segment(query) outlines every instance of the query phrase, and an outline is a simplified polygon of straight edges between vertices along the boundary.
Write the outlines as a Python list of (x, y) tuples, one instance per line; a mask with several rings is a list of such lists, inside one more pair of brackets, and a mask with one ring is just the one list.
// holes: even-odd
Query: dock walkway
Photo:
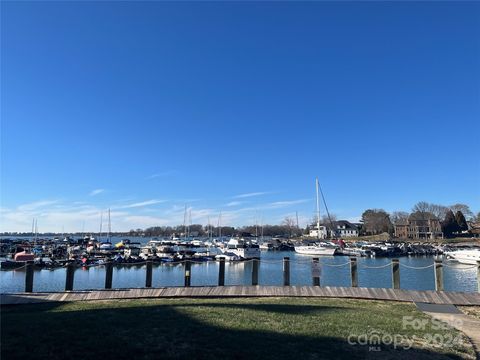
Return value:
[(201, 298), (222, 297), (226, 298), (233, 297), (304, 297), (347, 298), (428, 303), (433, 304), (467, 305), (480, 306), (480, 293), (472, 293), (436, 291), (418, 291), (383, 288), (339, 287), (297, 286), (206, 286), (202, 287), (175, 287), (153, 288), (141, 288), (106, 290), (93, 290), (58, 292), (15, 293), (7, 294), (0, 294), (0, 305), (28, 304), (48, 302), (60, 302), (125, 299), (158, 298), (179, 298), (184, 297)]

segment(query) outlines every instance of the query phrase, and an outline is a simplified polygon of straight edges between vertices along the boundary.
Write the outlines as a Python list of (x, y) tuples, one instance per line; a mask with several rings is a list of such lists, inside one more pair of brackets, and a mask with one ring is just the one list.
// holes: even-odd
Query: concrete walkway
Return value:
[(441, 321), (462, 332), (471, 340), (477, 355), (477, 359), (480, 359), (480, 320), (465, 314), (452, 305), (436, 305), (421, 303), (415, 303), (418, 309), (435, 319)]

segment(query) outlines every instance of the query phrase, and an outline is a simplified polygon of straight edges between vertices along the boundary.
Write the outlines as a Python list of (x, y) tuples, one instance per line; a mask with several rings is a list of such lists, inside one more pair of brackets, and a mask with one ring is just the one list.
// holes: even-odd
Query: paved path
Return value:
[(444, 322), (462, 332), (470, 339), (475, 349), (478, 358), (480, 359), (480, 320), (470, 316), (468, 316), (460, 311), (452, 305), (435, 305), (420, 303), (416, 303), (417, 308), (433, 318)]
[(182, 287), (148, 288), (105, 290), (90, 290), (82, 291), (25, 293), (5, 294), (0, 294), (0, 304), (7, 305), (31, 303), (96, 300), (130, 299), (141, 298), (204, 297), (323, 297), (369, 299), (427, 303), (436, 304), (465, 305), (480, 305), (480, 294), (474, 293), (420, 291), (378, 288), (327, 287), (307, 286), (229, 286), (215, 287), (207, 286), (203, 287)]

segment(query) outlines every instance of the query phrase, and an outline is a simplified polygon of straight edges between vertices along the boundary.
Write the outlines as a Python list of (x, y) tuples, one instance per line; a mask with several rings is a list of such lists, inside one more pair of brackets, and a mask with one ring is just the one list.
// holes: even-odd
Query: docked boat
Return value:
[(261, 255), (260, 249), (259, 245), (250, 243), (242, 238), (233, 238), (228, 241), (226, 245), (222, 250), (223, 254), (228, 255), (228, 254), (235, 255), (243, 259), (255, 259), (253, 258), (259, 259)]
[(458, 261), (459, 263), (466, 264), (476, 265), (480, 260), (480, 249), (458, 249), (460, 250), (448, 251), (444, 252), (444, 253), (447, 257), (448, 258)]
[(333, 246), (329, 246), (321, 244), (315, 244), (317, 245), (307, 246), (295, 246), (295, 252), (296, 252), (303, 255), (326, 256), (334, 256), (337, 251), (337, 247)]

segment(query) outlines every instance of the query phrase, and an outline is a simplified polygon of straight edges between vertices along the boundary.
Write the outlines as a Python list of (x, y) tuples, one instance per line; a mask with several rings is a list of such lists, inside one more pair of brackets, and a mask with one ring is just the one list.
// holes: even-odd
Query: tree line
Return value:
[(456, 204), (449, 206), (445, 206), (421, 201), (414, 205), (411, 212), (395, 211), (390, 214), (382, 209), (369, 209), (363, 212), (361, 221), (362, 225), (360, 231), (360, 235), (374, 235), (386, 232), (392, 234), (394, 233), (394, 226), (399, 224), (406, 223), (410, 217), (420, 220), (427, 220), (431, 218), (439, 220), (443, 234), (446, 238), (457, 236), (468, 230), (468, 226), (467, 221), (480, 222), (480, 212), (475, 215), (471, 210), (468, 205), (462, 204)]
[[(434, 204), (422, 201), (414, 205), (411, 212), (397, 211), (389, 213), (382, 209), (368, 209), (363, 212), (359, 226), (359, 235), (374, 235), (385, 233), (394, 234), (395, 224), (407, 222), (410, 216), (414, 216), (418, 219), (433, 217), (439, 220), (445, 237), (457, 236), (468, 229), (467, 221), (480, 222), (480, 212), (475, 215), (470, 209), (468, 205), (462, 204), (456, 204), (449, 206)], [(128, 235), (133, 236), (163, 237), (206, 236), (218, 237), (219, 235), (226, 236), (268, 236), (296, 237), (307, 234), (311, 229), (316, 227), (316, 219), (312, 219), (310, 223), (304, 228), (299, 227), (293, 217), (287, 217), (278, 225), (251, 225), (238, 227), (226, 226), (206, 226), (199, 224), (168, 226), (156, 226), (143, 229), (130, 230)], [(338, 218), (333, 214), (321, 218), (320, 223), (330, 229)]]

